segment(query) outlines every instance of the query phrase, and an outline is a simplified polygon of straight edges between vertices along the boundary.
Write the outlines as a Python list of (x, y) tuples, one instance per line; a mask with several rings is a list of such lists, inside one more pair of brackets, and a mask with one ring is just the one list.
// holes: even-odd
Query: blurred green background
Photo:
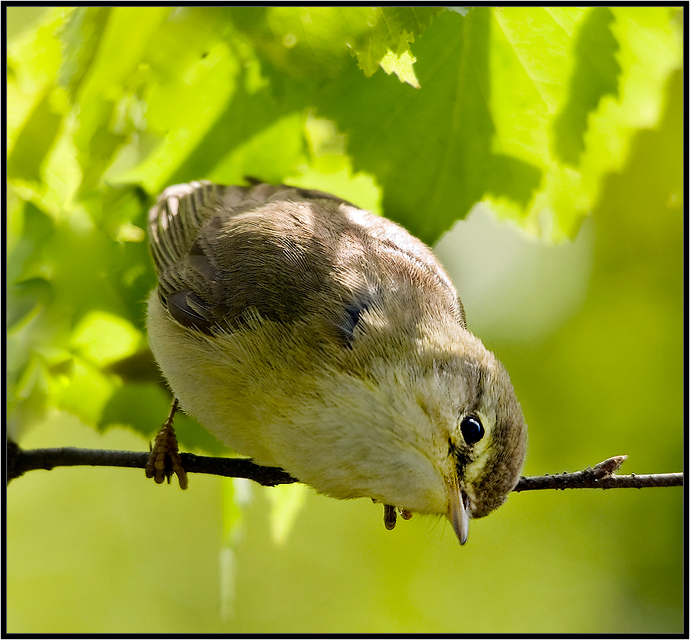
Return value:
[[(159, 190), (173, 182), (202, 178), (235, 183), (245, 175), (325, 189), (404, 223), (435, 247), (463, 299), (469, 326), (506, 365), (524, 410), (531, 440), (524, 475), (578, 470), (613, 455), (628, 454), (622, 473), (663, 473), (683, 469), (683, 100), (680, 11), (663, 8), (472, 9), (468, 12), (354, 9), (82, 9), (8, 8), (8, 430), (24, 448), (59, 446), (144, 450), (166, 416), (167, 396), (143, 368), (137, 377), (115, 365), (144, 351), (143, 302), (154, 281), (142, 228), (146, 209)], [(468, 545), (460, 548), (445, 519), (416, 516), (386, 532), (379, 504), (327, 499), (304, 487), (262, 488), (247, 482), (192, 474), (188, 492), (146, 481), (140, 469), (60, 468), (27, 473), (7, 489), (7, 631), (18, 633), (679, 633), (683, 631), (684, 504), (682, 488), (515, 493), (498, 512), (472, 523)], [(179, 428), (183, 448), (217, 455), (224, 450), (188, 419)]]

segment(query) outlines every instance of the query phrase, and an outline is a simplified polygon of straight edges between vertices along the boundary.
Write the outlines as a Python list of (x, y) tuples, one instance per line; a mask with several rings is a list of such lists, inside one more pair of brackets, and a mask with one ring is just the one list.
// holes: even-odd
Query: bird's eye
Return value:
[(479, 441), (484, 437), (485, 431), (483, 425), (477, 416), (467, 416), (462, 421), (460, 427), (463, 437), (467, 445), (472, 445)]

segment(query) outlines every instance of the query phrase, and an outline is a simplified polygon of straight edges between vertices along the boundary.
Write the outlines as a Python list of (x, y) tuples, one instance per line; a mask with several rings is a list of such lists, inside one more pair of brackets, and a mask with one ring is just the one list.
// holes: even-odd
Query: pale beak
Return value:
[(461, 545), (463, 545), (467, 542), (469, 530), (469, 498), (458, 486), (450, 491), (450, 504), (448, 513), (446, 514)]

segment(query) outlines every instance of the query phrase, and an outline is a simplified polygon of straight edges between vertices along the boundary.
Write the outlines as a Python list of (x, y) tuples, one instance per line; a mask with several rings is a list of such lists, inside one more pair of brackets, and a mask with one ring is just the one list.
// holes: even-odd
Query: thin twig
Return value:
[(615, 475), (615, 472), (627, 458), (627, 456), (614, 456), (590, 468), (575, 472), (541, 476), (522, 477), (513, 491), (519, 492), (530, 490), (553, 489), (563, 490), (568, 489), (595, 488), (606, 489), (681, 486), (683, 485), (683, 473)]
[[(31, 470), (40, 469), (48, 470), (62, 466), (108, 466), (138, 468), (145, 469), (149, 454), (145, 452), (139, 452), (83, 449), (70, 447), (23, 450), (15, 442), (7, 441), (7, 482)], [(627, 456), (617, 456), (608, 459), (591, 468), (576, 472), (542, 476), (522, 477), (514, 490), (518, 492), (532, 490), (597, 488), (602, 489), (683, 486), (683, 473), (639, 475), (614, 475), (616, 471), (625, 460)], [(247, 459), (237, 458), (219, 458), (183, 453), (179, 455), (187, 473), (200, 473), (231, 477), (246, 478), (266, 486), (299, 482), (280, 468), (260, 466)]]

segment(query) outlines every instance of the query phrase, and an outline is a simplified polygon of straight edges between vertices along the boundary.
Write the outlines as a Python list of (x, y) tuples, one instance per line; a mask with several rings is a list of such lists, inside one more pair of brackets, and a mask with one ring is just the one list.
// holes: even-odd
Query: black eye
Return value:
[(481, 440), (485, 433), (484, 428), (480, 420), (475, 416), (467, 416), (462, 421), (460, 426), (463, 437), (467, 445), (472, 445)]

